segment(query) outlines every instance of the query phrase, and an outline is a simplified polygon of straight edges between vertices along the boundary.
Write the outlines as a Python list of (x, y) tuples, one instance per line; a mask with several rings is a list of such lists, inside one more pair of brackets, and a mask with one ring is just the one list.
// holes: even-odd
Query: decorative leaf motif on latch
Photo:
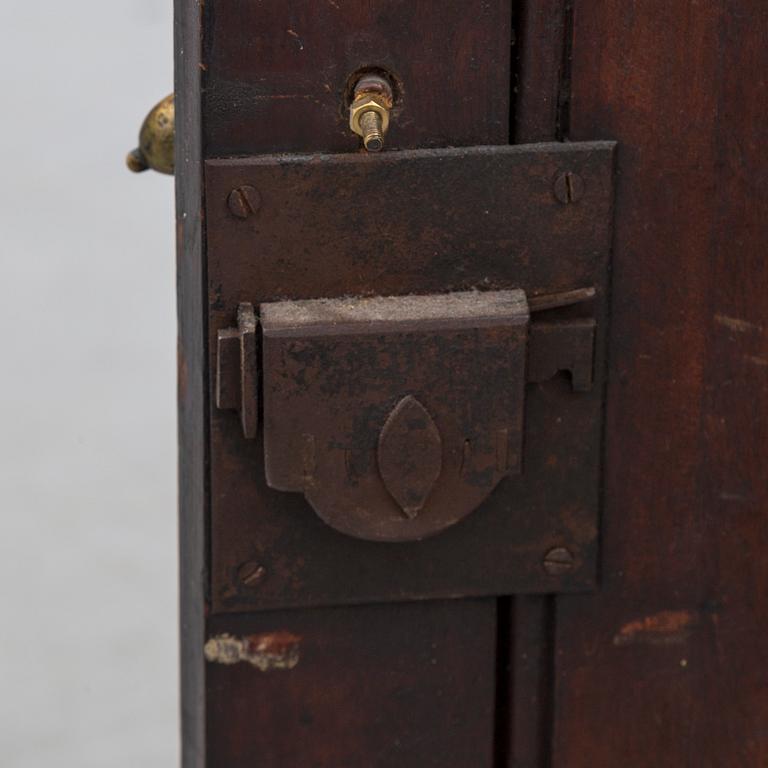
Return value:
[(389, 415), (379, 436), (378, 455), (379, 470), (386, 488), (409, 519), (415, 518), (424, 506), (435, 483), (440, 475), (442, 466), (442, 443), (439, 431), (431, 415), (415, 397), (409, 395), (402, 399)]

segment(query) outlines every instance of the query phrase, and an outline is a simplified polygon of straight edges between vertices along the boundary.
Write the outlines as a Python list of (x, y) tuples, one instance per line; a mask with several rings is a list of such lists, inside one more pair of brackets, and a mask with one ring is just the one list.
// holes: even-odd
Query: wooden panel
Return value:
[[(283, 768), (302, 766), (324, 768), (491, 768), (493, 751), (494, 655), (496, 636), (493, 600), (457, 603), (449, 602), (281, 613), (277, 612), (213, 618), (210, 628), (212, 640), (207, 647), (210, 709), (209, 765), (219, 768)], [(230, 650), (244, 639), (251, 650), (246, 652), (248, 659), (234, 664)]]
[[(404, 94), (390, 137), (391, 148), (508, 142), (510, 9), (508, 0), (432, 3), (425, 0), (341, 0), (337, 2), (221, 0), (176, 0), (178, 125), (180, 381), (183, 715), (185, 766), (305, 766), (409, 765), (395, 758), (398, 738), (420, 760), (412, 765), (488, 765), (491, 745), (494, 632), (496, 601), (383, 607), (289, 615), (284, 622), (319, 639), (307, 642), (310, 660), (316, 647), (322, 660), (316, 668), (336, 671), (319, 689), (300, 667), (289, 685), (260, 672), (255, 685), (246, 666), (215, 667), (208, 681), (203, 670), (202, 639), (207, 583), (208, 482), (206, 412), (210, 380), (205, 349), (206, 317), (202, 304), (206, 265), (202, 243), (200, 158), (287, 151), (333, 152), (357, 149), (357, 141), (348, 131), (341, 107), (346, 76), (358, 66), (389, 64), (402, 81)], [(226, 632), (269, 631), (271, 614), (206, 619), (207, 638)], [(314, 696), (322, 727), (272, 732), (270, 723), (289, 722), (298, 701)], [(339, 649), (356, 636), (360, 642), (341, 663), (328, 649)], [(321, 703), (337, 685), (346, 693), (329, 708)], [(301, 759), (283, 762), (280, 750), (294, 749)], [(255, 726), (248, 714), (258, 707), (264, 715)], [(401, 698), (419, 705), (399, 711), (396, 705)], [(390, 643), (397, 655), (376, 644), (377, 636)], [(256, 751), (272, 743), (276, 752)], [(264, 683), (272, 693), (262, 698)]]
[(221, 0), (206, 5), (208, 21), (205, 103), (205, 139), (208, 156), (241, 155), (268, 147), (274, 151), (356, 151), (360, 142), (350, 131), (342, 105), (349, 76), (363, 67), (382, 66), (399, 78), (401, 95), (387, 143), (390, 148), (507, 143), (509, 131), (509, 71), (511, 24), (511, 0), (343, 0), (324, 2), (317, 0)]
[(514, 142), (523, 143), (553, 140), (558, 133), (559, 110), (561, 103), (566, 34), (565, 24), (567, 16), (565, 0), (528, 0), (520, 4), (516, 26), (519, 37), (517, 41), (517, 96), (514, 106)]
[(517, 595), (511, 599), (511, 612), (512, 616), (510, 656), (511, 686), (510, 708), (507, 717), (509, 732), (509, 749), (499, 766), (505, 768), (542, 768), (546, 766), (550, 748), (552, 709), (552, 626), (554, 597)]
[(576, 4), (571, 140), (614, 138), (620, 142), (608, 409), (606, 505), (603, 533), (603, 585), (600, 595), (559, 600), (557, 623), (557, 706), (554, 765), (566, 768), (614, 768), (619, 765), (661, 768), (755, 768), (768, 764), (768, 602), (763, 598), (768, 577), (767, 413), (768, 409), (768, 187), (765, 180), (768, 49), (768, 8), (762, 0), (649, 1), (595, 0)]

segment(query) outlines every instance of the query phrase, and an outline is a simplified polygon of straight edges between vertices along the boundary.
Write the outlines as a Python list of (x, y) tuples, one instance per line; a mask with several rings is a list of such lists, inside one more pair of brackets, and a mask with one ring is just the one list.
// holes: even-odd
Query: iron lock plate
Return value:
[[(211, 598), (214, 611), (497, 594), (582, 591), (594, 587), (596, 573), (609, 262), (612, 222), (612, 142), (395, 152), (382, 155), (276, 156), (209, 161), (206, 166), (211, 391), (224, 397), (211, 403)], [(301, 301), (417, 297), (427, 302), (471, 292), (486, 299), (495, 293), (515, 293), (531, 305), (526, 346), (506, 374), (492, 353), (476, 354), (461, 381), (465, 401), (501, 398), (519, 384), (519, 426), (499, 427), (519, 438), (517, 460), (504, 465), (487, 496), (452, 526), (411, 536), (364, 536), (364, 541), (337, 519), (343, 505), (310, 489), (317, 465), (316, 425), (340, 402), (327, 387), (322, 398), (301, 387), (312, 366), (279, 383), (285, 339), (315, 344), (284, 314)], [(406, 374), (401, 388), (392, 383), (375, 409), (380, 427), (400, 408), (422, 408), (431, 419), (435, 409), (410, 391)], [(405, 367), (427, 392), (440, 384), (439, 356), (413, 354)], [(390, 469), (375, 467), (392, 501), (399, 502), (398, 480), (397, 450), (391, 450)], [(375, 391), (375, 370), (350, 372), (340, 388)], [(233, 216), (228, 203), (233, 189), (256, 190), (246, 216)], [(578, 180), (578, 196), (562, 196), (557, 186), (565, 175)], [(428, 508), (399, 504), (404, 527)], [(446, 415), (462, 400), (446, 381)], [(445, 467), (435, 470), (427, 494), (439, 494)], [(429, 430), (415, 438), (429, 467)], [(242, 312), (250, 305), (266, 324), (259, 330)], [(358, 469), (342, 445), (348, 481)], [(333, 443), (333, 419), (327, 418), (323, 446)], [(304, 412), (279, 416), (304, 396)], [(549, 567), (552, 551), (568, 554), (557, 568)], [(354, 459), (371, 471), (371, 453)], [(263, 405), (256, 394), (259, 375), (265, 388)], [(492, 418), (482, 425), (489, 435), (497, 431)], [(358, 510), (365, 493), (345, 506)], [(455, 337), (445, 350), (463, 348)], [(276, 461), (275, 445), (285, 451)]]

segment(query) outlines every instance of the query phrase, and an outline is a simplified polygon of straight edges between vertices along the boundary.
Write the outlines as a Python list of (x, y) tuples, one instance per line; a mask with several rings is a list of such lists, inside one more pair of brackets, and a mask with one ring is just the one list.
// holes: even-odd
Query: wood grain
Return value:
[(227, 156), (266, 151), (356, 151), (360, 141), (350, 132), (343, 104), (350, 76), (362, 68), (377, 67), (387, 69), (399, 82), (393, 122), (386, 141), (389, 148), (429, 147), (508, 143), (511, 6), (507, 0), (341, 0), (230, 0), (206, 4), (205, 142), (208, 156)]
[(197, 0), (175, 0), (176, 188), (177, 254), (178, 377), (180, 616), (182, 762), (185, 768), (203, 768), (205, 764), (205, 686), (203, 652), (205, 626), (206, 596), (208, 480), (207, 471), (208, 442), (207, 413), (206, 284), (202, 212), (203, 207), (201, 113), (200, 92), (200, 26)]
[(566, 0), (528, 0), (519, 4), (517, 24), (517, 95), (515, 100), (513, 134), (515, 143), (528, 143), (554, 140), (558, 133), (558, 118), (563, 83), (566, 46)]
[(610, 138), (620, 141), (608, 408), (602, 591), (597, 596), (558, 599), (557, 632), (557, 703), (553, 765), (559, 768), (682, 768), (756, 768), (768, 764), (768, 643), (768, 605), (763, 596), (768, 577), (768, 486), (766, 482), (768, 387), (768, 226), (765, 166), (768, 51), (768, 9), (762, 0), (704, 0), (700, 3), (596, 0), (576, 4), (571, 140)]
[(271, 612), (211, 619), (210, 636), (244, 640), (253, 647), (252, 662), (224, 663), (211, 643), (208, 667), (210, 720), (209, 764), (217, 768), (318, 766), (324, 768), (492, 768), (493, 738), (495, 618), (494, 599), (480, 601), (446, 602), (287, 612)]

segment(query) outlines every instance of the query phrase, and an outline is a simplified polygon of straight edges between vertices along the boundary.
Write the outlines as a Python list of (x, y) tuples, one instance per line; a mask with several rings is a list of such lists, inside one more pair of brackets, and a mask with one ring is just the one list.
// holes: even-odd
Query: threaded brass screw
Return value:
[(376, 111), (367, 111), (360, 118), (360, 124), (363, 134), (363, 142), (366, 150), (370, 152), (377, 152), (381, 151), (384, 145), (384, 139), (381, 116)]
[(351, 130), (362, 138), (365, 149), (369, 152), (380, 152), (384, 147), (384, 138), (389, 128), (390, 116), (394, 101), (392, 87), (386, 78), (378, 75), (364, 75), (356, 84), (352, 102), (349, 107), (349, 123)]

